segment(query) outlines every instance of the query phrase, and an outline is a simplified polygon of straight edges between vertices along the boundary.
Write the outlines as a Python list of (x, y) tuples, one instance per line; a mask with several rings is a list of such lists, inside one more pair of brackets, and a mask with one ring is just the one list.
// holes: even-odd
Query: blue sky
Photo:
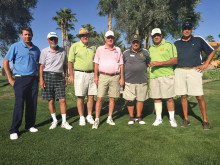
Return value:
[[(73, 13), (76, 13), (76, 17), (79, 21), (75, 23), (75, 31), (69, 31), (74, 35), (78, 34), (81, 25), (90, 24), (95, 27), (97, 32), (107, 30), (107, 17), (102, 17), (98, 16), (98, 12), (97, 8), (98, 0), (38, 0), (37, 7), (32, 10), (34, 19), (31, 23), (31, 26), (33, 30), (34, 36), (32, 40), (34, 44), (38, 46), (41, 50), (49, 45), (47, 41), (47, 34), (52, 31), (57, 33), (59, 38), (59, 45), (61, 45), (61, 30), (56, 30), (57, 26), (56, 22), (52, 20), (52, 16), (56, 16), (56, 11), (59, 11), (60, 8), (70, 8)], [(202, 36), (204, 38), (209, 35), (212, 35), (216, 41), (220, 42), (220, 38), (218, 36), (220, 33), (220, 22), (219, 18), (220, 12), (219, 13), (220, 1), (218, 0), (203, 0), (201, 4), (199, 4), (195, 11), (200, 11), (203, 22), (200, 22), (198, 28), (194, 30), (194, 35), (198, 36)], [(170, 38), (168, 39), (172, 42), (175, 41)], [(2, 60), (0, 60), (0, 64), (2, 67)]]

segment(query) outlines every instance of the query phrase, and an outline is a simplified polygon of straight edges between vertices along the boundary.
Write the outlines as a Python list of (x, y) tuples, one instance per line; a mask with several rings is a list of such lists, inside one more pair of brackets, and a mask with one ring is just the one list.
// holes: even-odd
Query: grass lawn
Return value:
[[(175, 98), (176, 109), (176, 113), (175, 117), (178, 124), (178, 128), (172, 128), (169, 123), (167, 110), (163, 108), (163, 124), (158, 127), (152, 127), (155, 117), (152, 99), (145, 102), (143, 113), (143, 120), (147, 123), (145, 126), (136, 124), (130, 127), (127, 123), (129, 116), (126, 108), (122, 108), (116, 107), (113, 117), (117, 126), (111, 126), (105, 123), (108, 113), (108, 107), (104, 106), (101, 116), (101, 124), (99, 130), (92, 130), (90, 123), (83, 127), (78, 125), (79, 118), (76, 107), (76, 100), (71, 91), (72, 87), (68, 86), (67, 91), (67, 120), (74, 128), (70, 131), (62, 129), (60, 126), (53, 130), (48, 129), (52, 121), (48, 110), (47, 101), (43, 101), (40, 96), (42, 92), (39, 92), (37, 118), (36, 127), (40, 130), (36, 133), (29, 133), (24, 130), (24, 119), (20, 128), (19, 140), (10, 141), (8, 129), (10, 129), (14, 103), (14, 96), (13, 89), (8, 83), (6, 77), (0, 77), (0, 164), (63, 164), (86, 165), (94, 164), (103, 165), (140, 165), (164, 165), (168, 164), (179, 165), (201, 165), (205, 164), (210, 165), (215, 165), (220, 164), (220, 122), (219, 118), (220, 114), (220, 81), (209, 82), (204, 85), (205, 98), (207, 103), (207, 114), (212, 129), (208, 131), (202, 130), (201, 118), (202, 116), (195, 98), (190, 96), (189, 101), (189, 118), (192, 124), (186, 128), (180, 127), (183, 115), (179, 97)], [(59, 104), (57, 104), (57, 117), (61, 123), (61, 118), (59, 108)], [(121, 99), (116, 104), (122, 104)]]

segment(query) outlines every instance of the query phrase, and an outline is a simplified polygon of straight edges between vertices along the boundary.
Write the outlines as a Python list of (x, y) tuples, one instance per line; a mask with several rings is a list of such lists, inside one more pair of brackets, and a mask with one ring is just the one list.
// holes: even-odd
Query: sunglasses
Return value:
[(153, 38), (157, 36), (159, 36), (160, 38), (161, 34), (155, 34), (151, 37)]
[(112, 36), (108, 36), (107, 39), (114, 39), (114, 37)]
[(80, 37), (89, 37), (89, 34), (81, 34)]

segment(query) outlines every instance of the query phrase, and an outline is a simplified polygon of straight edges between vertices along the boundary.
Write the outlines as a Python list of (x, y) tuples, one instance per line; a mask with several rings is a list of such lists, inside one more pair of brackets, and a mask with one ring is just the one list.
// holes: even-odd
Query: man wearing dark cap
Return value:
[[(203, 73), (202, 72), (208, 65), (215, 54), (215, 50), (200, 36), (192, 36), (193, 28), (192, 24), (189, 21), (183, 24), (181, 31), (182, 33), (182, 38), (174, 43), (177, 49), (178, 55), (178, 62), (177, 67), (175, 70), (175, 92), (177, 95), (181, 95), (181, 101), (184, 115), (184, 119), (181, 126), (186, 128), (190, 123), (188, 116), (188, 107), (187, 96), (189, 95), (196, 96), (203, 116), (203, 121), (202, 125), (204, 130), (209, 130), (210, 126), (207, 120), (206, 109), (206, 105), (203, 94), (202, 77)], [(208, 56), (207, 60), (203, 63), (201, 51), (204, 51)]]
[[(140, 124), (147, 124), (142, 120), (141, 116), (143, 108), (144, 102), (148, 97), (147, 72), (147, 68), (149, 63), (150, 63), (149, 51), (140, 47), (141, 43), (141, 39), (139, 35), (137, 34), (133, 34), (130, 41), (131, 43), (131, 47), (125, 51), (124, 50), (123, 57), (125, 68), (125, 88), (123, 94), (123, 98), (128, 101), (127, 102), (127, 108), (129, 113), (130, 119), (128, 123), (129, 125), (133, 125), (135, 121), (139, 123)], [(134, 110), (135, 100), (137, 101), (136, 103), (136, 107), (137, 111), (136, 120), (134, 117)]]
[(153, 126), (157, 126), (161, 124), (162, 124), (162, 99), (165, 99), (167, 103), (167, 107), (169, 115), (169, 121), (171, 126), (173, 127), (177, 127), (177, 124), (174, 118), (175, 109), (173, 97), (175, 96), (174, 85), (174, 76), (173, 65), (177, 64), (177, 53), (176, 48), (173, 44), (169, 42), (164, 39), (163, 38), (161, 31), (159, 28), (154, 28), (156, 29), (153, 29), (151, 34), (153, 42), (153, 45), (149, 48), (151, 61), (150, 66), (151, 66), (150, 71), (150, 97), (155, 100), (154, 101), (154, 105), (156, 114), (156, 119), (154, 123), (153, 122)]

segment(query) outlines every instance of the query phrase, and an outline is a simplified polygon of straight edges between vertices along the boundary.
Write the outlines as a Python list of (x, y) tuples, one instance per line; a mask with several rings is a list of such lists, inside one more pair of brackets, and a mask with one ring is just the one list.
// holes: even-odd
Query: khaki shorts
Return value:
[(75, 95), (78, 96), (96, 95), (97, 95), (97, 87), (95, 83), (94, 82), (94, 73), (89, 73), (77, 71), (74, 71), (74, 81)]
[(109, 75), (100, 74), (99, 76), (98, 89), (98, 93), (97, 97), (106, 97), (108, 95), (110, 97), (114, 98), (118, 98), (120, 95), (120, 85), (119, 81), (120, 79), (120, 75), (109, 76)]
[(148, 87), (147, 83), (137, 84), (125, 83), (125, 88), (123, 94), (123, 98), (126, 100), (131, 101), (135, 101), (133, 100), (137, 99), (135, 100), (143, 102), (148, 99)]
[(150, 79), (150, 98), (156, 99), (160, 99), (160, 98), (164, 99), (171, 98), (175, 96), (174, 85), (174, 75), (169, 75), (167, 76), (159, 77), (154, 79)]
[(188, 95), (197, 96), (201, 96), (203, 95), (203, 91), (202, 78), (203, 74), (195, 70), (197, 69), (184, 69), (179, 68), (175, 69), (175, 91), (176, 95)]

